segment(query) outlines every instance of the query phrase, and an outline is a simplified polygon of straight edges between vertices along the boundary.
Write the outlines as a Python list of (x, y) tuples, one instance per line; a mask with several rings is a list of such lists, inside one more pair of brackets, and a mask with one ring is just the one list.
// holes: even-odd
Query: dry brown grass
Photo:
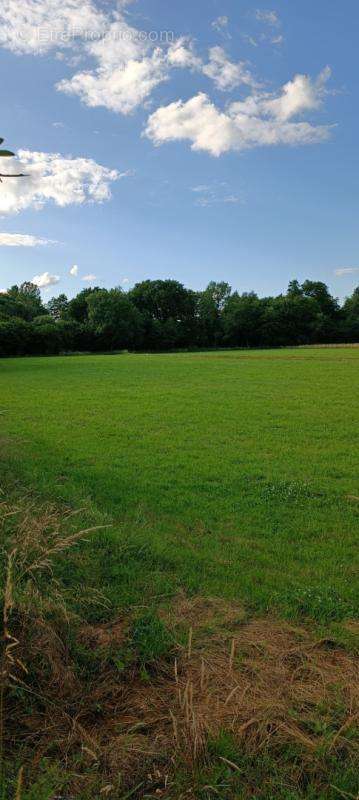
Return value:
[[(128, 707), (122, 710), (121, 723), (125, 732), (145, 731), (158, 755), (167, 751), (169, 759), (176, 751), (190, 765), (205, 757), (207, 737), (215, 737), (221, 729), (230, 731), (236, 741), (249, 752), (255, 753), (264, 748), (276, 751), (292, 741), (300, 747), (304, 767), (309, 766), (315, 752), (347, 752), (348, 756), (357, 754), (357, 743), (347, 735), (359, 717), (359, 675), (357, 659), (328, 640), (316, 641), (309, 631), (269, 618), (241, 623), (241, 609), (211, 600), (198, 598), (192, 601), (181, 600), (176, 610), (181, 621), (188, 620), (191, 639), (190, 653), (188, 646), (178, 647), (172, 670), (156, 676), (149, 686), (136, 683), (131, 689)], [(217, 626), (209, 636), (208, 625), (211, 620)], [(222, 627), (218, 627), (220, 616), (223, 612)], [(316, 730), (319, 718), (323, 725)]]
[[(100, 526), (78, 531), (71, 530), (72, 519), (76, 513), (69, 511), (60, 513), (56, 507), (47, 505), (39, 509), (36, 503), (25, 498), (14, 508), (5, 503), (0, 503), (0, 531), (4, 541), (3, 560), (2, 621), (0, 691), (0, 783), (3, 784), (3, 761), (10, 748), (18, 749), (28, 739), (28, 732), (31, 728), (31, 715), (24, 710), (31, 707), (31, 703), (37, 703), (47, 709), (44, 718), (52, 712), (55, 721), (64, 697), (73, 698), (80, 685), (76, 681), (72, 665), (66, 662), (66, 648), (64, 632), (74, 621), (74, 615), (68, 608), (61, 588), (53, 573), (53, 565), (56, 559), (85, 539)], [(20, 798), (23, 780), (23, 769), (20, 769), (15, 796)], [(22, 698), (29, 697), (28, 703), (16, 699), (20, 689)], [(38, 738), (47, 732), (44, 728)], [(51, 725), (56, 730), (56, 721)]]
[[(356, 657), (329, 639), (317, 639), (311, 630), (271, 618), (247, 620), (241, 608), (215, 599), (179, 597), (161, 616), (176, 640), (170, 659), (154, 666), (145, 680), (134, 657), (125, 672), (120, 674), (109, 654), (130, 644), (128, 619), (119, 619), (104, 625), (90, 625), (71, 616), (52, 571), (52, 563), (91, 531), (64, 533), (64, 519), (53, 509), (36, 510), (27, 506), (14, 509), (2, 508), (3, 516), (15, 512), (17, 519), (9, 550), (3, 605), (2, 697), (3, 740), (8, 753), (25, 754), (27, 775), (35, 775), (41, 758), (48, 755), (69, 772), (76, 757), (76, 776), (71, 779), (71, 794), (76, 797), (96, 778), (96, 796), (116, 797), (117, 776), (122, 773), (124, 785), (145, 787), (138, 792), (153, 790), (160, 797), (173, 797), (169, 790), (179, 764), (191, 773), (197, 765), (206, 762), (208, 739), (215, 739), (221, 731), (228, 731), (242, 752), (250, 754), (269, 752), (275, 757), (290, 745), (296, 747), (296, 779), (325, 770), (325, 760), (329, 755), (355, 762), (358, 758), (358, 741), (353, 734), (359, 718), (359, 671)], [(96, 672), (84, 678), (68, 645), (69, 630), (79, 645), (96, 654)], [(39, 577), (45, 573), (48, 577), (45, 593)], [(21, 685), (24, 696), (10, 690)], [(19, 796), (23, 779), (21, 771)]]

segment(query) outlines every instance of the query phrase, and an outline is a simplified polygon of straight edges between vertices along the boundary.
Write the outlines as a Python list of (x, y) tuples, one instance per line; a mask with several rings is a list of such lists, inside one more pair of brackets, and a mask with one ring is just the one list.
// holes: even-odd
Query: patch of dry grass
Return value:
[[(37, 508), (27, 500), (16, 508), (1, 507), (3, 529), (12, 528), (8, 537), (3, 602), (1, 702), (2, 742), (6, 757), (22, 759), (24, 769), (19, 775), (15, 797), (22, 798), (22, 784), (31, 782), (45, 757), (69, 775), (69, 797), (121, 797), (121, 791), (139, 786), (134, 796), (181, 797), (175, 788), (177, 774), (183, 770), (189, 775), (185, 798), (196, 797), (190, 776), (209, 761), (208, 744), (224, 731), (230, 735), (239, 752), (255, 757), (264, 752), (278, 760), (286, 749), (294, 747), (296, 755), (292, 772), (293, 784), (300, 786), (310, 779), (324, 785), (328, 758), (358, 765), (358, 739), (355, 732), (359, 716), (359, 674), (357, 658), (331, 639), (318, 639), (309, 628), (294, 626), (272, 617), (247, 620), (241, 607), (215, 599), (178, 597), (161, 615), (162, 622), (171, 631), (173, 646), (167, 658), (153, 665), (144, 676), (134, 652), (125, 669), (119, 670), (115, 656), (131, 648), (129, 617), (95, 626), (72, 615), (53, 569), (54, 563), (91, 534), (91, 529), (74, 532), (75, 518), (52, 507)], [(79, 668), (78, 654), (81, 650), (91, 662), (91, 672)], [(230, 769), (236, 772), (237, 762), (220, 756)]]

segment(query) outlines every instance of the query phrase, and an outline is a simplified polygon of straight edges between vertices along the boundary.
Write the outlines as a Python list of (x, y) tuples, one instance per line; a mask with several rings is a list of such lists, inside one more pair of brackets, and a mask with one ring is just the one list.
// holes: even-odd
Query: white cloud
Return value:
[(15, 169), (26, 173), (26, 177), (15, 179), (3, 179), (0, 195), (0, 213), (16, 213), (25, 208), (42, 208), (46, 202), (52, 201), (56, 204), (63, 207), (72, 204), (82, 204), (88, 202), (101, 202), (111, 198), (110, 183), (120, 178), (118, 171), (99, 165), (93, 159), (65, 157), (59, 154), (53, 153), (34, 152), (26, 150), (19, 150), (18, 159), (7, 159), (10, 163), (9, 172)]
[(245, 62), (234, 63), (229, 60), (224, 49), (219, 46), (215, 46), (209, 49), (209, 63), (203, 65), (202, 70), (205, 75), (213, 80), (217, 88), (223, 90), (231, 90), (239, 85), (257, 86), (255, 80), (246, 66)]
[(284, 40), (284, 39), (283, 35), (279, 34), (278, 36), (275, 36), (270, 39), (271, 44), (275, 45), (279, 45), (283, 44)]
[(44, 272), (43, 274), (34, 276), (31, 282), (40, 288), (44, 288), (55, 285), (60, 282), (60, 277), (56, 275), (52, 275), (48, 272)]
[(286, 83), (282, 88), (281, 94), (277, 97), (271, 98), (266, 96), (258, 99), (258, 103), (264, 113), (268, 113), (275, 118), (282, 120), (287, 120), (296, 115), (305, 111), (317, 109), (320, 105), (325, 94), (325, 85), (331, 74), (330, 68), (327, 65), (313, 82), (308, 75), (296, 75), (293, 80)]
[(201, 70), (203, 65), (201, 59), (196, 55), (193, 42), (189, 37), (181, 37), (168, 47), (167, 61), (170, 66), (180, 68), (186, 68), (198, 70)]
[(95, 69), (79, 71), (71, 78), (60, 81), (57, 85), (57, 89), (71, 95), (77, 95), (87, 105), (91, 107), (103, 106), (117, 113), (130, 114), (145, 101), (157, 85), (167, 79), (168, 69), (165, 54), (161, 48), (153, 45), (150, 40), (142, 36), (140, 31), (128, 25), (118, 12), (112, 22), (108, 17), (104, 35), (101, 39), (85, 44), (86, 55), (95, 61)]
[(257, 9), (255, 16), (256, 20), (264, 26), (260, 35), (258, 38), (244, 37), (252, 44), (257, 47), (259, 43), (268, 43), (275, 46), (279, 46), (283, 44), (284, 40), (284, 36), (279, 33), (275, 33), (274, 29), (278, 30), (281, 26), (281, 21), (276, 11), (272, 10), (265, 10)]
[(277, 12), (272, 10), (265, 10), (257, 9), (255, 15), (256, 19), (260, 22), (275, 27), (279, 25), (280, 21)]
[(81, 279), (86, 282), (92, 282), (96, 280), (97, 278), (97, 276), (93, 274), (88, 274), (84, 276)]
[(132, 59), (124, 64), (114, 67), (101, 67), (95, 71), (79, 72), (70, 79), (60, 81), (57, 85), (57, 89), (71, 95), (77, 95), (87, 105), (91, 107), (103, 106), (112, 111), (124, 114), (130, 114), (141, 104), (145, 101), (155, 87), (161, 82), (167, 79), (164, 56), (158, 47), (150, 56), (138, 60)]
[(222, 204), (235, 205), (243, 202), (241, 197), (233, 193), (228, 193), (228, 185), (226, 181), (211, 185), (200, 185), (192, 187), (191, 191), (195, 193), (196, 197), (195, 201), (195, 205), (205, 208), (215, 205)]
[[(159, 45), (135, 27), (128, 24), (122, 10), (127, 0), (119, 0), (115, 10), (102, 11), (94, 0), (32, 0), (2, 0), (0, 15), (0, 44), (17, 53), (47, 53), (54, 48), (54, 56), (73, 66), (81, 60), (87, 67), (59, 81), (56, 88), (69, 95), (76, 96), (89, 107), (104, 107), (116, 113), (129, 114), (147, 103), (154, 89), (169, 78), (172, 68), (191, 69), (211, 79), (217, 89), (228, 92), (241, 84), (257, 91), (261, 89), (244, 61), (232, 62), (223, 47), (210, 47), (207, 60), (197, 55), (192, 39), (186, 35), (168, 46)], [(271, 118), (284, 122), (296, 113), (316, 108), (324, 94), (323, 83), (313, 82), (306, 76), (298, 76), (284, 86), (280, 95), (258, 95), (245, 100), (240, 112), (233, 107), (222, 113), (208, 101), (193, 99), (185, 103), (172, 104), (165, 109), (160, 107), (150, 118), (147, 132), (157, 143), (164, 140), (158, 122), (167, 125), (171, 116), (180, 114), (180, 134), (169, 138), (190, 138), (193, 149), (206, 149), (216, 154), (225, 150), (253, 146), (257, 139), (280, 139), (311, 140), (310, 136), (325, 137), (325, 129), (298, 123), (285, 131), (269, 122)], [(114, 171), (102, 172), (102, 177), (94, 176), (94, 169), (106, 170), (87, 159), (66, 159), (62, 163), (67, 172), (59, 190), (62, 171), (46, 174), (46, 194), (44, 179), (38, 192), (34, 186), (34, 163), (26, 164), (31, 172), (29, 179), (23, 179), (21, 188), (17, 183), (10, 187), (8, 181), (0, 199), (0, 210), (15, 211), (30, 205), (38, 207), (49, 199), (60, 205), (110, 197), (109, 182), (122, 176)], [(210, 148), (201, 146), (196, 132), (186, 137), (183, 125), (186, 115), (186, 128), (196, 126), (194, 120), (189, 124), (187, 112), (199, 114), (196, 103), (201, 105), (207, 124), (214, 128), (216, 143)], [(275, 10), (256, 9), (255, 18), (265, 27), (258, 40), (280, 45), (284, 38), (278, 32), (280, 21)], [(227, 37), (228, 17), (223, 14), (212, 21), (212, 28)], [(75, 160), (80, 171), (80, 161), (87, 164), (89, 180), (83, 175), (76, 177)], [(218, 124), (229, 139), (229, 145), (219, 142)], [(249, 104), (256, 107), (254, 113), (249, 113)], [(257, 46), (257, 39), (248, 37), (252, 44)], [(56, 167), (54, 160), (49, 168), (52, 172)], [(64, 166), (71, 160), (72, 169)], [(54, 122), (56, 128), (64, 123)]]
[[(164, 51), (141, 32), (127, 24), (120, 10), (104, 13), (90, 0), (41, 0), (2, 0), (0, 15), (0, 45), (18, 54), (45, 54), (55, 49), (54, 57), (61, 61), (66, 60), (68, 65), (74, 66), (84, 59), (92, 59), (94, 67), (75, 73), (72, 78), (60, 80), (56, 87), (67, 94), (76, 95), (89, 106), (103, 106), (118, 113), (129, 114), (149, 96), (155, 86), (167, 78), (167, 69)], [(65, 60), (64, 49), (71, 54)], [(125, 4), (118, 3), (119, 10)]]
[(232, 37), (229, 31), (228, 27), (229, 23), (229, 19), (227, 15), (220, 15), (210, 23), (213, 30), (217, 32), (223, 39), (230, 40)]
[(74, 277), (76, 277), (78, 274), (78, 267), (75, 263), (70, 269), (69, 274)]
[(67, 48), (74, 45), (78, 39), (87, 35), (100, 36), (105, 24), (105, 17), (90, 0), (81, 0), (81, 4), (75, 0), (12, 0), (2, 0), (0, 12), (0, 45), (18, 54), (46, 53), (55, 48)]
[(103, 36), (97, 40), (89, 41), (86, 45), (86, 52), (97, 61), (99, 66), (103, 68), (113, 68), (117, 66), (123, 66), (128, 62), (132, 60), (139, 60), (150, 51), (153, 47), (148, 39), (140, 34), (139, 30), (127, 23), (121, 14), (117, 13), (113, 18), (107, 17)]
[(219, 16), (214, 20), (212, 21), (211, 25), (216, 31), (220, 32), (228, 26), (228, 22), (229, 22), (228, 16), (224, 15), (220, 16)]
[(26, 234), (6, 233), (0, 233), (0, 246), (14, 246), (12, 247), (21, 246), (34, 247), (40, 245), (45, 245), (50, 243), (50, 241), (45, 239), (39, 238), (35, 236)]
[(134, 177), (136, 174), (136, 170), (131, 168), (123, 172), (119, 173), (119, 179), (126, 177)]
[(210, 190), (210, 186), (203, 184), (201, 185), (199, 185), (194, 187), (193, 186), (191, 190), (196, 193), (201, 193), (206, 192)]
[(191, 69), (202, 73), (213, 81), (218, 89), (225, 91), (230, 90), (239, 85), (247, 85), (253, 87), (257, 86), (256, 82), (249, 70), (245, 62), (242, 61), (237, 63), (231, 62), (228, 57), (225, 50), (220, 46), (214, 46), (209, 49), (209, 54), (208, 63), (204, 62), (195, 52), (193, 41), (188, 37), (181, 37), (169, 47), (167, 58), (168, 64), (172, 67)]
[(336, 270), (335, 270), (334, 274), (339, 277), (352, 274), (359, 273), (359, 267), (348, 267), (346, 268), (340, 268)]
[(200, 93), (186, 102), (179, 100), (166, 106), (160, 107), (149, 117), (145, 133), (157, 146), (167, 141), (184, 140), (192, 141), (191, 147), (195, 150), (204, 150), (216, 156), (232, 148), (234, 140), (233, 124), (229, 116), (217, 109), (205, 94)]
[(330, 73), (327, 67), (313, 83), (307, 76), (296, 76), (291, 82), (287, 83), (277, 95), (262, 93), (250, 96), (244, 100), (231, 103), (224, 112), (219, 110), (204, 93), (199, 93), (186, 102), (180, 100), (159, 108), (149, 117), (145, 133), (156, 145), (170, 141), (189, 140), (194, 151), (205, 151), (215, 156), (233, 150), (240, 151), (252, 147), (275, 145), (301, 145), (324, 141), (328, 138), (330, 129), (327, 125), (315, 125), (301, 121), (291, 121), (292, 117), (306, 110), (318, 108), (324, 93), (324, 84)]

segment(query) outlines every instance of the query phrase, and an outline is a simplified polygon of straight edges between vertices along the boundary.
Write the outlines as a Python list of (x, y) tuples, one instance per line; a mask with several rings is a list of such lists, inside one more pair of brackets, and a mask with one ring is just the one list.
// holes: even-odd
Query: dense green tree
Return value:
[(143, 323), (141, 314), (128, 297), (121, 289), (113, 289), (109, 291), (105, 289), (100, 289), (87, 295), (88, 315), (88, 320), (97, 338), (97, 345), (102, 349), (121, 349), (133, 347), (139, 347), (142, 341), (143, 329)]
[(194, 313), (195, 301), (195, 297), (193, 292), (185, 288), (182, 284), (177, 281), (168, 279), (169, 280), (147, 280), (136, 284), (132, 290), (128, 293), (129, 298), (140, 311), (151, 318), (156, 319), (163, 322), (170, 319), (179, 320), (185, 319), (189, 316)]
[(339, 309), (339, 304), (337, 300), (332, 297), (326, 284), (319, 281), (306, 280), (301, 286), (304, 296), (312, 298), (317, 304), (320, 311), (327, 316), (333, 317), (337, 316)]
[[(16, 286), (12, 287), (15, 292), (25, 297), (34, 302), (41, 304), (41, 293), (39, 287), (35, 284), (30, 281), (25, 281), (18, 287)], [(12, 291), (10, 288), (10, 292)]]
[(7, 315), (11, 316), (16, 316), (29, 321), (42, 314), (47, 313), (42, 303), (40, 290), (36, 285), (30, 282), (24, 282), (19, 286), (15, 285), (8, 289), (7, 293), (0, 296), (0, 314), (6, 316), (8, 311), (8, 313), (12, 307), (14, 312)]
[(92, 288), (90, 287), (84, 289), (70, 301), (68, 305), (67, 314), (68, 318), (76, 321), (82, 323), (88, 321), (88, 305), (87, 301), (91, 294), (100, 290), (99, 287)]
[(52, 298), (47, 304), (46, 308), (48, 313), (56, 320), (62, 319), (66, 318), (68, 311), (69, 303), (68, 299), (66, 295), (62, 293), (56, 297)]
[(226, 304), (223, 311), (223, 321), (224, 343), (234, 346), (250, 347), (259, 345), (263, 337), (262, 331), (266, 305), (264, 300), (259, 299), (257, 295), (253, 292), (240, 295), (235, 291), (227, 300)]
[(49, 314), (44, 314), (36, 317), (32, 320), (33, 325), (38, 326), (36, 327), (47, 325), (55, 325), (55, 319)]
[(209, 298), (213, 303), (218, 313), (220, 313), (224, 309), (225, 305), (231, 294), (231, 289), (230, 285), (226, 282), (219, 282), (211, 281), (208, 285), (206, 289), (204, 290), (203, 295)]
[(22, 317), (24, 312), (23, 306), (19, 303), (14, 295), (10, 295), (9, 292), (0, 294), (0, 320), (6, 320), (13, 317)]
[(297, 279), (292, 279), (289, 283), (287, 293), (288, 296), (299, 296), (303, 295), (303, 290)]
[(204, 346), (217, 346), (221, 343), (223, 336), (222, 313), (230, 297), (231, 292), (231, 288), (228, 283), (211, 281), (203, 292), (198, 293), (198, 313), (201, 343)]
[(359, 342), (359, 286), (354, 289), (354, 290), (352, 295), (346, 298), (343, 307), (343, 315), (342, 328), (344, 340), (351, 342)]
[(61, 343), (61, 350), (66, 352), (77, 351), (92, 351), (94, 348), (94, 338), (92, 332), (86, 324), (84, 325), (73, 320), (67, 319), (61, 319), (56, 322), (56, 326)]
[(52, 299), (44, 308), (38, 287), (29, 282), (13, 286), (5, 293), (0, 294), (0, 355), (24, 355), (32, 353), (56, 353), (64, 351), (139, 350), (143, 349), (157, 351), (184, 348), (229, 346), (252, 347), (272, 347), (326, 342), (359, 341), (359, 286), (341, 307), (323, 282), (306, 280), (301, 285), (295, 278), (289, 284), (286, 294), (275, 297), (260, 298), (254, 293), (233, 293), (226, 282), (211, 282), (203, 292), (193, 292), (174, 280), (142, 281), (126, 294), (121, 288), (109, 290), (97, 288), (86, 288), (69, 302), (64, 294)]
[(0, 356), (19, 355), (27, 355), (25, 354), (36, 352), (34, 348), (35, 342), (34, 330), (32, 325), (16, 315), (6, 320), (0, 321)]
[(268, 346), (280, 346), (310, 344), (313, 339), (313, 333), (317, 316), (317, 309), (313, 301), (299, 293), (291, 292), (286, 295), (267, 299), (262, 328), (262, 343)]
[(180, 283), (174, 280), (159, 280), (153, 281), (147, 280), (135, 285), (128, 295), (129, 299), (141, 313), (144, 321), (144, 326), (145, 337), (148, 345), (154, 349), (166, 349), (171, 341), (171, 348), (185, 347), (195, 342), (197, 322), (196, 317), (196, 294), (192, 291), (187, 289)]

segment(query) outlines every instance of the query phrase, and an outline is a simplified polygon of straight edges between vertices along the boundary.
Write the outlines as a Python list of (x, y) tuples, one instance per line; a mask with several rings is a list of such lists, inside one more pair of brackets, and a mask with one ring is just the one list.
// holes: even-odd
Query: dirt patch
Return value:
[(123, 619), (118, 621), (109, 623), (102, 625), (86, 625), (81, 627), (78, 634), (78, 639), (83, 645), (92, 649), (106, 650), (112, 648), (116, 648), (120, 647), (125, 643), (128, 624)]
[(176, 630), (179, 625), (191, 626), (193, 630), (221, 629), (224, 634), (226, 628), (243, 624), (247, 617), (243, 607), (218, 598), (202, 597), (188, 598), (184, 593), (180, 593), (171, 605), (169, 609), (161, 611), (161, 616), (169, 627)]

